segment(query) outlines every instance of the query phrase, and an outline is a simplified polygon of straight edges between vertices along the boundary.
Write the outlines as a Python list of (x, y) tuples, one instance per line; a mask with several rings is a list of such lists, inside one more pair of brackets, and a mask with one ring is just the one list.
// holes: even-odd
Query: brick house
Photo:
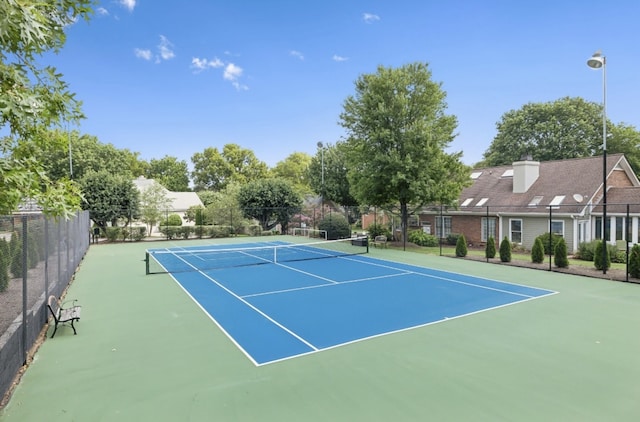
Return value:
[[(530, 250), (537, 235), (550, 231), (563, 236), (569, 251), (576, 251), (579, 243), (602, 238), (602, 217), (603, 157), (586, 158), (541, 162), (528, 159), (504, 166), (474, 169), (470, 175), (474, 183), (461, 192), (457, 207), (424, 209), (419, 215), (419, 221), (424, 231), (443, 238), (452, 233), (463, 234), (469, 243), (482, 246), (489, 236), (493, 236), (498, 244), (505, 236), (512, 242)], [(623, 154), (612, 154), (607, 157), (607, 207), (608, 241), (613, 244), (620, 241), (639, 242), (640, 228), (640, 182)], [(625, 240), (627, 223), (629, 223), (629, 238)], [(628, 221), (626, 204), (636, 204), (629, 206)]]

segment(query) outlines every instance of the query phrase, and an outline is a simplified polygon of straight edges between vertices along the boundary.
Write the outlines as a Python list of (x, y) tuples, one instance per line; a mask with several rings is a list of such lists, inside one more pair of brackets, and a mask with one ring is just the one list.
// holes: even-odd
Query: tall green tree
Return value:
[(15, 210), (24, 198), (35, 199), (49, 215), (71, 216), (80, 206), (80, 195), (76, 185), (68, 180), (51, 180), (43, 169), (43, 163), (28, 155), (12, 154), (19, 146), (30, 145), (26, 150), (41, 149), (46, 143), (40, 135), (44, 130), (65, 121), (75, 121), (83, 117), (80, 111), (80, 104), (55, 68), (41, 65), (37, 62), (44, 54), (60, 52), (66, 40), (65, 29), (79, 19), (88, 19), (92, 12), (93, 0), (60, 0), (52, 1), (23, 0), (19, 1), (0, 1), (0, 131), (8, 135), (0, 139), (0, 213), (9, 213)]
[(104, 171), (87, 173), (80, 181), (84, 198), (82, 205), (83, 209), (89, 210), (91, 220), (104, 231), (109, 222), (113, 226), (117, 226), (119, 220), (124, 220), (127, 225), (131, 220), (139, 218), (139, 191), (134, 185), (130, 177)]
[(258, 179), (242, 186), (238, 193), (238, 203), (245, 217), (256, 219), (264, 231), (270, 230), (279, 224), (282, 226), (282, 231), (286, 232), (288, 224), (293, 216), (301, 210), (302, 201), (289, 182), (281, 179), (270, 178), (272, 179)]
[(308, 154), (301, 152), (294, 152), (288, 156), (283, 160), (278, 162), (271, 170), (271, 175), (274, 177), (286, 180), (290, 182), (294, 188), (299, 194), (304, 195), (311, 193), (311, 188), (309, 182), (309, 176), (308, 169), (312, 159)]
[[(484, 153), (483, 159), (477, 166), (488, 166), (507, 165), (519, 160), (524, 156), (529, 155), (535, 160), (544, 161), (586, 157), (602, 154), (602, 105), (579, 98), (566, 97), (554, 101), (542, 103), (528, 103), (519, 109), (506, 112), (496, 125), (497, 133), (489, 147)], [(640, 165), (640, 154), (637, 147), (640, 135), (633, 127), (622, 124), (618, 127), (607, 121), (609, 136), (607, 142), (607, 152), (612, 153), (623, 152), (632, 157), (635, 165)]]
[(337, 143), (336, 145), (326, 144), (319, 147), (316, 155), (312, 158), (308, 168), (308, 178), (311, 187), (316, 194), (323, 196), (325, 200), (331, 201), (345, 207), (358, 205), (358, 201), (351, 193), (348, 175), (349, 167), (347, 163), (346, 153), (342, 147), (345, 143)]
[(195, 191), (206, 190), (221, 190), (229, 183), (233, 181), (241, 183), (245, 183), (267, 177), (268, 173), (268, 168), (266, 164), (256, 158), (254, 153), (249, 149), (243, 148), (236, 144), (225, 144), (221, 152), (216, 148), (207, 147), (202, 153), (195, 153), (191, 158), (194, 168), (192, 175)]
[(355, 93), (344, 101), (344, 110), (340, 116), (340, 124), (348, 131), (348, 138), (344, 145), (348, 176), (352, 194), (360, 203), (385, 207), (399, 212), (405, 240), (409, 216), (426, 204), (433, 203), (451, 204), (455, 201), (463, 187), (470, 181), (468, 168), (460, 161), (461, 153), (447, 154), (445, 150), (453, 140), (457, 122), (456, 116), (446, 114), (446, 94), (438, 83), (431, 80), (431, 73), (426, 63), (414, 63), (398, 68), (387, 68), (380, 66), (375, 74), (366, 74), (359, 77), (355, 84)]
[(175, 157), (167, 155), (160, 159), (151, 159), (149, 162), (149, 166), (146, 172), (146, 177), (157, 181), (170, 191), (177, 192), (184, 192), (189, 191), (189, 174), (187, 162), (183, 160), (179, 160)]

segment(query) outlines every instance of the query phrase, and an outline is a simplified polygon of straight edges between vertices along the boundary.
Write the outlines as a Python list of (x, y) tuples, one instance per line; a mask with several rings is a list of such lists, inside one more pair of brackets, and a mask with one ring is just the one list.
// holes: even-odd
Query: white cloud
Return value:
[(301, 60), (304, 60), (304, 55), (300, 52), (295, 50), (291, 50), (289, 54), (292, 56), (296, 57)]
[(225, 80), (234, 81), (236, 81), (241, 75), (242, 77), (243, 69), (236, 65), (232, 63), (229, 63), (225, 68), (223, 76)]
[(365, 22), (366, 23), (370, 24), (380, 20), (380, 17), (377, 15), (369, 13), (363, 13), (363, 19)]
[(172, 49), (173, 45), (164, 35), (160, 35), (160, 44), (158, 45), (159, 55), (162, 60), (169, 60), (175, 57), (175, 55)]
[(349, 59), (346, 57), (341, 56), (337, 55), (334, 55), (332, 58), (334, 61), (339, 62), (347, 61)]
[(136, 5), (136, 0), (121, 0), (119, 1), (120, 5), (124, 7), (130, 11), (133, 11)]
[(206, 70), (210, 68), (219, 68), (224, 66), (224, 62), (216, 57), (211, 60), (204, 58), (204, 59), (193, 57), (191, 67), (197, 70), (197, 71), (201, 71)]
[(101, 7), (98, 7), (96, 10), (98, 15), (103, 16), (107, 16), (109, 15), (109, 11), (105, 8)]
[(151, 50), (145, 49), (140, 49), (136, 48), (134, 51), (136, 57), (145, 60), (150, 61), (153, 57)]

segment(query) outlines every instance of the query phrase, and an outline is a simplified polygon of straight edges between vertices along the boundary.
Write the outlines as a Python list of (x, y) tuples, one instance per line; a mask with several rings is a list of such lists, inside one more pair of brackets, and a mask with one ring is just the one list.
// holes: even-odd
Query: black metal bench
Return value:
[(80, 320), (81, 305), (76, 305), (76, 300), (72, 300), (72, 306), (68, 307), (64, 307), (67, 302), (61, 303), (55, 296), (51, 295), (48, 300), (47, 305), (54, 319), (55, 324), (53, 334), (52, 332), (51, 338), (53, 338), (57, 330), (59, 324), (63, 324), (70, 323), (75, 335), (77, 334), (74, 322)]

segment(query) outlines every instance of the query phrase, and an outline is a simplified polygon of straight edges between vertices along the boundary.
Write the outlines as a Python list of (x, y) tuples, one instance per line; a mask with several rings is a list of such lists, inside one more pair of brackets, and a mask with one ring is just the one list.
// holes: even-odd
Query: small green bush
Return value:
[(343, 215), (334, 213), (327, 216), (319, 222), (318, 227), (319, 230), (325, 230), (327, 233), (327, 239), (332, 240), (344, 238), (349, 238), (351, 235), (351, 228), (347, 220)]
[(10, 278), (9, 275), (10, 255), (10, 251), (9, 244), (4, 238), (0, 237), (0, 292), (5, 291), (8, 287)]
[(461, 235), (457, 237), (456, 248), (456, 256), (459, 257), (464, 257), (467, 255), (468, 251), (466, 241), (464, 235)]
[[(603, 245), (604, 241), (598, 241), (594, 253), (594, 264), (595, 268), (599, 270), (603, 270), (607, 269), (611, 267), (611, 261), (609, 253), (609, 248), (603, 249)], [(603, 259), (603, 254), (605, 255), (604, 260)]]
[(462, 235), (453, 233), (450, 233), (446, 238), (446, 244), (451, 245), (456, 245), (457, 247), (459, 237), (463, 236)]
[(556, 245), (554, 253), (554, 262), (556, 267), (563, 268), (568, 268), (569, 264), (567, 253), (567, 246), (565, 241), (562, 237)]
[(531, 255), (531, 259), (533, 263), (542, 263), (544, 260), (544, 247), (542, 243), (542, 239), (539, 235), (535, 240), (532, 248)]
[(119, 237), (121, 232), (121, 228), (119, 227), (106, 227), (105, 230), (105, 236), (108, 242), (115, 242), (117, 241)]
[(500, 244), (500, 256), (501, 262), (510, 262), (511, 260), (511, 246), (510, 242), (506, 236), (505, 236), (501, 243)]
[(169, 215), (168, 216), (165, 220), (160, 223), (160, 226), (181, 226), (182, 224), (182, 220), (180, 216), (180, 215), (174, 213)]
[(408, 241), (415, 244), (419, 246), (428, 247), (433, 247), (438, 246), (438, 239), (434, 236), (428, 234), (421, 230), (414, 230), (409, 233), (408, 237)]
[(578, 250), (576, 254), (575, 253), (575, 258), (586, 261), (594, 261), (595, 250), (597, 241), (593, 241), (591, 242), (581, 242), (578, 246)]
[(391, 231), (388, 225), (374, 223), (369, 225), (366, 229), (370, 238), (374, 238), (377, 236), (383, 235), (387, 237), (387, 239), (391, 239)]
[(629, 261), (629, 275), (634, 278), (640, 278), (640, 244), (634, 244), (630, 252)]
[(485, 249), (485, 257), (489, 259), (491, 259), (495, 258), (496, 254), (496, 250), (495, 239), (491, 236), (487, 239), (487, 243)]
[[(538, 236), (536, 239), (540, 239), (544, 248), (544, 255), (552, 255), (556, 248), (557, 244), (563, 237), (557, 234), (552, 234), (548, 232)], [(549, 239), (551, 235), (551, 247), (549, 244)]]

